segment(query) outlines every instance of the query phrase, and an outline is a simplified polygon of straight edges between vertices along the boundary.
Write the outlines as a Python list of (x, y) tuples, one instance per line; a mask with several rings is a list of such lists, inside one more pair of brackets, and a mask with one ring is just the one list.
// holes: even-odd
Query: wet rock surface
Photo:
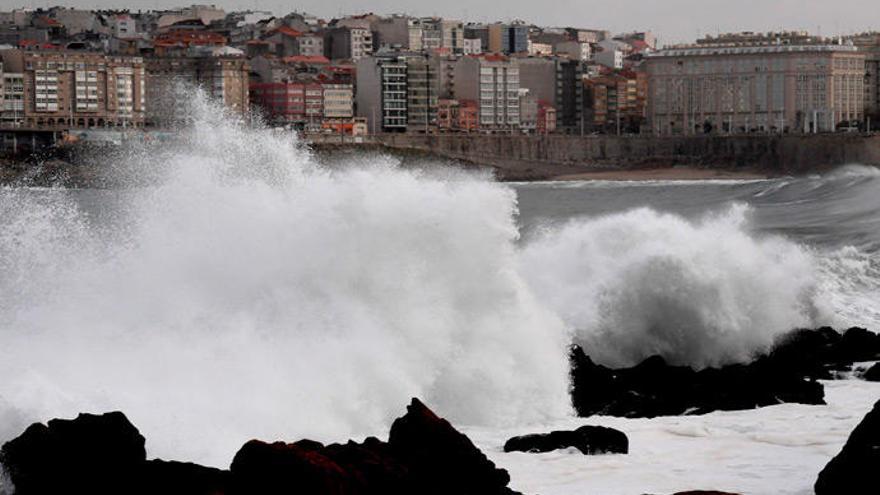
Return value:
[(575, 448), (579, 450), (585, 455), (614, 454), (628, 454), (629, 442), (627, 436), (621, 431), (605, 427), (587, 425), (572, 431), (555, 431), (544, 434), (532, 434), (514, 437), (508, 440), (503, 447), (505, 452), (517, 452), (540, 453), (569, 448)]
[(52, 420), (46, 425), (34, 424), (19, 437), (5, 444), (0, 451), (0, 459), (19, 495), (70, 493), (188, 494), (203, 495), (239, 494), (283, 494), (296, 493), (329, 495), (430, 494), (481, 494), (516, 495), (507, 485), (511, 479), (506, 471), (497, 467), (464, 435), (415, 398), (405, 414), (393, 423), (388, 443), (372, 437), (363, 442), (326, 445), (308, 439), (293, 443), (252, 441), (246, 443), (236, 455), (228, 471), (187, 463), (146, 459), (145, 439), (121, 412), (99, 415), (84, 414), (72, 420)]
[(815, 380), (834, 378), (836, 372), (849, 370), (854, 362), (880, 359), (880, 336), (861, 328), (852, 328), (841, 334), (829, 327), (815, 330), (798, 330), (782, 336), (768, 353), (758, 356), (751, 363), (696, 370), (689, 367), (669, 365), (662, 357), (654, 356), (631, 368), (613, 369), (594, 363), (581, 347), (574, 346), (571, 352), (572, 400), (579, 416), (605, 415), (625, 417), (650, 417), (691, 414), (703, 414), (718, 410), (740, 410), (773, 405), (781, 403), (824, 404), (824, 387)]
[(814, 487), (816, 495), (862, 494), (875, 493), (880, 493), (880, 480), (877, 476), (877, 470), (880, 466), (880, 400), (851, 434), (840, 453), (830, 461), (820, 473)]

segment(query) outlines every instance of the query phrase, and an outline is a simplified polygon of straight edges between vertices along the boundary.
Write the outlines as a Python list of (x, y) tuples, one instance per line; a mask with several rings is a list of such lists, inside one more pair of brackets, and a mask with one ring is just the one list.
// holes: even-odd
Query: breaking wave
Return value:
[(812, 252), (780, 237), (758, 237), (749, 230), (748, 209), (738, 204), (725, 212), (694, 221), (644, 208), (593, 219), (578, 220), (544, 234), (524, 248), (520, 268), (533, 289), (575, 332), (575, 337), (598, 361), (612, 365), (632, 365), (656, 353), (676, 363), (706, 366), (746, 360), (772, 343), (774, 337), (795, 327), (810, 327), (830, 321), (832, 312), (820, 296), (816, 258)]
[(466, 425), (536, 421), (567, 414), (567, 334), (559, 318), (538, 305), (516, 270), (515, 193), (484, 178), (450, 172), (439, 175), (399, 169), (387, 161), (332, 172), (315, 166), (290, 135), (248, 129), (241, 123), (213, 115), (210, 103), (199, 103), (195, 126), (182, 137), (182, 143), (135, 155), (122, 172), (151, 184), (115, 192), (117, 214), (107, 217), (103, 195), (97, 205), (84, 206), (81, 191), (8, 189), (0, 195), (0, 262), (6, 274), (0, 281), (0, 395), (1, 441), (21, 432), (25, 421), (71, 416), (80, 411), (124, 410), (146, 433), (150, 454), (224, 465), (243, 442), (253, 437), (338, 439), (382, 432), (412, 396), (423, 397), (440, 413)]
[(107, 161), (106, 173), (129, 187), (110, 190), (3, 188), (0, 197), (0, 442), (20, 433), (29, 422), (90, 411), (123, 410), (146, 433), (150, 455), (224, 466), (242, 443), (250, 438), (334, 440), (381, 433), (412, 395), (422, 397), (441, 414), (466, 426), (539, 422), (569, 414), (567, 349), (573, 339), (608, 364), (629, 364), (657, 352), (676, 362), (703, 365), (743, 360), (790, 328), (858, 318), (862, 310), (840, 311), (837, 305), (868, 304), (843, 280), (877, 285), (876, 264), (858, 248), (840, 250), (836, 260), (778, 236), (755, 233), (749, 208), (740, 205), (696, 221), (646, 208), (573, 221), (522, 242), (519, 236), (516, 191), (483, 175), (445, 169), (427, 171), (402, 168), (391, 158), (371, 158), (343, 167), (322, 167), (287, 133), (253, 129), (198, 96), (192, 103), (192, 122), (175, 142), (130, 147), (124, 158)]

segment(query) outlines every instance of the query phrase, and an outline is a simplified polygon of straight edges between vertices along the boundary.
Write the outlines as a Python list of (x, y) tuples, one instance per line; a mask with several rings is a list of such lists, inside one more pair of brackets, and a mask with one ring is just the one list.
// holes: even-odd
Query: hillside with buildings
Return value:
[(187, 118), (175, 97), (180, 87), (199, 86), (208, 95), (223, 102), (230, 111), (310, 135), (450, 134), (689, 135), (793, 134), (871, 130), (880, 112), (880, 34), (864, 34), (828, 40), (805, 32), (740, 33), (706, 37), (688, 45), (660, 47), (651, 32), (612, 33), (602, 29), (536, 26), (525, 22), (479, 24), (455, 19), (366, 14), (325, 20), (299, 11), (282, 16), (256, 11), (227, 12), (213, 6), (195, 5), (170, 11), (82, 10), (68, 8), (20, 9), (0, 13), (0, 150), (25, 154), (86, 130), (166, 129)]

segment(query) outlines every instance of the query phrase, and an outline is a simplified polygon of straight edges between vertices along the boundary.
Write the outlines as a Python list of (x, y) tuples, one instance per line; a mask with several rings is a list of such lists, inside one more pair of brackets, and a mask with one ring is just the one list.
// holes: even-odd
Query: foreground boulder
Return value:
[(0, 451), (0, 459), (15, 487), (18, 495), (61, 493), (92, 493), (97, 494), (130, 493), (138, 486), (137, 481), (146, 460), (145, 439), (121, 412), (113, 412), (101, 415), (81, 414), (74, 420), (51, 419), (47, 425), (33, 424), (20, 436), (4, 445)]
[[(702, 414), (718, 410), (740, 410), (773, 405), (781, 403), (824, 404), (824, 387), (815, 380), (834, 378), (836, 372), (850, 370), (854, 362), (880, 359), (880, 336), (861, 328), (852, 328), (841, 334), (828, 327), (815, 330), (796, 330), (781, 337), (767, 354), (757, 356), (753, 362), (697, 371), (689, 367), (668, 365), (662, 357), (654, 356), (631, 368), (611, 369), (594, 363), (581, 347), (572, 347), (571, 357), (572, 401), (579, 416), (606, 415), (629, 417), (650, 417), (689, 414)], [(865, 380), (874, 376), (870, 372), (865, 374)]]
[(418, 484), (417, 493), (444, 495), (452, 493), (489, 494), (509, 494), (516, 493), (507, 488), (510, 478), (506, 470), (497, 468), (465, 435), (459, 432), (446, 420), (438, 417), (417, 399), (413, 399), (407, 410), (406, 415), (393, 421), (388, 442), (394, 455), (405, 460), (410, 467), (410, 475)]
[(623, 432), (610, 428), (598, 426), (584, 426), (572, 431), (556, 431), (546, 434), (532, 434), (510, 438), (504, 445), (504, 452), (514, 452), (543, 453), (561, 449), (574, 448), (579, 450), (585, 455), (612, 454), (628, 454), (628, 438)]
[(876, 382), (880, 382), (880, 363), (876, 363), (863, 374), (862, 378), (868, 381)]
[(387, 443), (371, 437), (361, 444), (353, 442), (325, 446), (315, 441), (302, 441), (290, 444), (280, 442), (269, 444), (258, 441), (248, 442), (236, 455), (231, 468), (236, 493), (255, 494), (311, 493), (333, 495), (360, 494), (409, 494), (413, 493), (443, 495), (452, 493), (467, 494), (514, 494), (507, 486), (510, 480), (508, 472), (498, 468), (465, 436), (444, 419), (440, 418), (417, 399), (413, 399), (404, 416), (394, 421)]
[(814, 487), (816, 495), (863, 494), (880, 492), (880, 481), (877, 476), (877, 470), (880, 466), (880, 401), (874, 407), (854, 430), (840, 453), (830, 461), (820, 473)]
[(186, 463), (146, 459), (145, 440), (121, 412), (97, 416), (84, 414), (73, 420), (52, 420), (47, 425), (35, 424), (0, 449), (0, 458), (18, 495), (35, 495), (67, 493), (154, 495), (268, 495), (281, 494), (330, 495), (405, 495), (416, 493), (431, 495), (464, 494), (483, 495), (515, 495), (507, 486), (510, 480), (507, 471), (498, 468), (464, 435), (414, 398), (406, 414), (393, 423), (388, 443), (370, 437), (363, 442), (326, 445), (308, 440), (293, 443), (250, 441), (238, 451), (228, 471)]

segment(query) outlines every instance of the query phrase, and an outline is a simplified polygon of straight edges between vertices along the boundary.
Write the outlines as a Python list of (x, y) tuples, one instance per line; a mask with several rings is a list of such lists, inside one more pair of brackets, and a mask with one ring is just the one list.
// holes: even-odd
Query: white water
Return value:
[[(515, 269), (515, 200), (512, 191), (484, 179), (457, 175), (438, 176), (402, 171), (382, 162), (335, 173), (314, 169), (306, 156), (292, 148), (291, 137), (246, 130), (227, 120), (201, 118), (186, 146), (163, 154), (161, 184), (125, 193), (123, 229), (106, 233), (60, 192), (5, 191), (0, 257), (4, 268), (0, 322), (0, 395), (12, 420), (2, 424), (2, 440), (18, 434), (28, 421), (71, 416), (80, 411), (124, 410), (146, 436), (150, 454), (224, 465), (248, 438), (337, 440), (359, 435), (385, 435), (392, 419), (402, 413), (411, 396), (422, 397), (440, 413), (463, 424), (503, 424), (567, 415), (567, 336), (561, 321), (536, 303)], [(158, 166), (157, 159), (137, 165)]]
[[(822, 468), (838, 453), (855, 427), (872, 408), (880, 395), (880, 385), (859, 380), (825, 382), (827, 406), (787, 404), (746, 411), (717, 412), (702, 416), (670, 417), (651, 419), (632, 419), (601, 417), (561, 420), (552, 424), (514, 428), (468, 428), (464, 431), (490, 458), (510, 472), (513, 488), (525, 493), (539, 493), (543, 495), (581, 495), (586, 494), (617, 495), (666, 494), (694, 490), (717, 490), (747, 495), (814, 495), (813, 486)], [(503, 453), (503, 443), (512, 436), (558, 429), (573, 429), (585, 424), (602, 425), (618, 429), (626, 433), (630, 441), (630, 453), (626, 455), (585, 456), (574, 449), (543, 454)]]
[(832, 310), (819, 296), (816, 258), (810, 251), (780, 237), (757, 238), (749, 232), (747, 209), (737, 205), (721, 215), (709, 216), (696, 223), (676, 216), (644, 208), (593, 219), (572, 221), (562, 228), (545, 233), (525, 248), (519, 264), (534, 291), (571, 327), (577, 329), (576, 339), (588, 348), (588, 354), (606, 364), (620, 366), (633, 365), (657, 353), (678, 364), (715, 365), (748, 360), (754, 352), (772, 344), (774, 336), (797, 327), (811, 327), (832, 322)]
[(814, 253), (782, 238), (758, 238), (750, 232), (747, 212), (739, 209), (697, 223), (643, 209), (575, 223), (519, 246), (514, 191), (483, 176), (447, 171), (402, 170), (386, 159), (328, 171), (293, 146), (293, 136), (250, 129), (196, 100), (193, 127), (184, 133), (184, 145), (149, 149), (115, 165), (114, 175), (150, 185), (123, 190), (115, 207), (122, 216), (109, 222), (79, 206), (75, 191), (4, 189), (0, 194), (0, 442), (17, 435), (29, 422), (72, 416), (81, 411), (123, 410), (147, 437), (149, 455), (224, 466), (248, 438), (337, 440), (370, 434), (383, 435), (411, 396), (418, 396), (458, 425), (504, 427), (547, 422), (568, 416), (567, 346), (574, 334), (608, 361), (627, 362), (658, 351), (675, 360), (699, 365), (746, 358), (782, 331), (835, 317), (821, 302), (827, 286)]

